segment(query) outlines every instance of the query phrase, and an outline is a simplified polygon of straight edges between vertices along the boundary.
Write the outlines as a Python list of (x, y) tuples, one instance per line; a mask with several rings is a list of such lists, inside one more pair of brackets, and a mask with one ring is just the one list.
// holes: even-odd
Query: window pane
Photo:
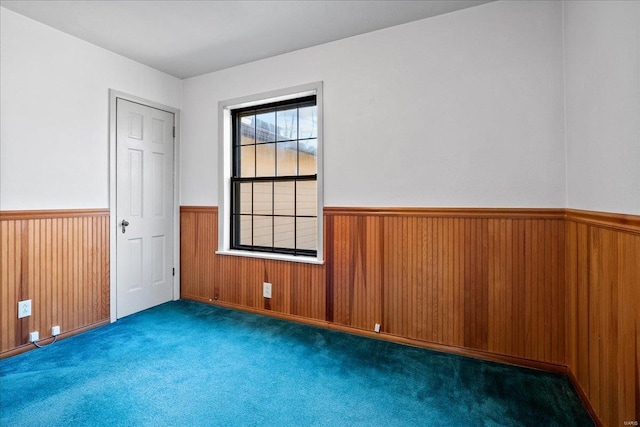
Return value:
[(296, 249), (317, 250), (317, 218), (296, 218)]
[(317, 185), (316, 181), (300, 181), (296, 183), (296, 215), (303, 216), (317, 216)]
[(296, 175), (297, 167), (297, 141), (290, 141), (288, 142), (282, 142), (277, 144), (277, 176), (291, 176)]
[(261, 144), (256, 146), (256, 151), (257, 161), (256, 176), (262, 177), (269, 176), (275, 176), (275, 144)]
[(273, 224), (272, 219), (274, 218), (269, 216), (265, 217), (259, 216), (253, 216), (253, 245), (258, 246), (273, 247), (272, 242), (273, 230), (272, 226)]
[(312, 138), (317, 138), (317, 106), (313, 106), (309, 107), (299, 108), (299, 139)]
[(317, 139), (312, 139), (308, 140), (303, 140), (299, 141), (299, 175), (312, 175), (317, 173)]
[(240, 177), (255, 177), (255, 146), (243, 146), (239, 148), (240, 152)]
[(276, 134), (276, 126), (275, 122), (276, 118), (276, 113), (274, 112), (267, 113), (256, 115), (256, 137), (257, 143), (264, 142), (274, 142)]
[(255, 115), (249, 116), (244, 116), (240, 118), (240, 123), (241, 127), (240, 132), (241, 135), (240, 142), (241, 145), (251, 144), (255, 144)]
[(295, 216), (295, 205), (294, 192), (295, 186), (293, 181), (289, 182), (274, 182), (274, 215), (286, 215)]
[(252, 246), (252, 216), (240, 216), (240, 228), (239, 233), (240, 231), (239, 244), (243, 245)]
[(277, 139), (278, 141), (291, 140), (297, 140), (297, 109), (290, 109), (290, 110), (277, 111), (277, 120), (278, 132)]
[(253, 202), (254, 214), (259, 215), (271, 215), (273, 211), (272, 202), (272, 182), (253, 182)]
[(252, 214), (252, 183), (237, 183), (236, 185), (238, 189), (236, 193), (237, 200), (239, 200), (238, 212), (242, 214)]
[(295, 230), (295, 217), (274, 217), (274, 247), (287, 248), (294, 248)]

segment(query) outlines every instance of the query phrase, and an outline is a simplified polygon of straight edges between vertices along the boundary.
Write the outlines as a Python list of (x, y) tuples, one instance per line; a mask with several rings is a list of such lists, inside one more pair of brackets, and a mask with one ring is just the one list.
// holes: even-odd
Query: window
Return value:
[(233, 171), (231, 179), (231, 248), (235, 249), (315, 256), (317, 248), (317, 114), (316, 95), (298, 99), (232, 111), (233, 133)]
[(226, 185), (222, 190), (219, 210), (220, 220), (220, 249), (218, 253), (322, 263), (322, 221), (321, 92), (321, 84), (314, 84), (265, 95), (220, 103), (222, 126), (222, 181)]

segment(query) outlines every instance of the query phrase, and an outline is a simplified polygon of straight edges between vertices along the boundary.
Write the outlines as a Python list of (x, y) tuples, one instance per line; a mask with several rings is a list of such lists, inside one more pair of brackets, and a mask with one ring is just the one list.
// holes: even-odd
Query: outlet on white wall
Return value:
[(29, 298), (29, 300), (25, 300), (18, 302), (18, 318), (22, 318), (26, 317), (31, 316), (32, 312), (32, 302)]
[(263, 297), (266, 298), (271, 298), (272, 296), (272, 284), (267, 282), (264, 282), (263, 285)]

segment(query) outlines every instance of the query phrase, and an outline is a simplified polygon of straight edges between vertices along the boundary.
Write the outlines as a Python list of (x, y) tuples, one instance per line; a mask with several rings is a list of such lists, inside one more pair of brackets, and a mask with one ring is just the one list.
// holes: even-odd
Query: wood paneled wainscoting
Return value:
[(534, 362), (545, 362), (548, 368), (564, 364), (564, 226), (562, 210), (420, 209), (351, 209), (329, 208), (326, 213), (328, 292), (332, 295), (330, 299), (332, 320), (338, 324), (369, 330), (378, 322), (386, 334), (418, 341), (501, 356), (509, 356), (513, 362), (530, 365)]
[(610, 426), (637, 425), (640, 420), (640, 216), (606, 214), (573, 210), (566, 210), (566, 262), (567, 346), (566, 364), (572, 379), (603, 425)]
[[(378, 337), (492, 359), (562, 371), (565, 363), (564, 209), (403, 209), (325, 208), (325, 265), (317, 265), (217, 255), (217, 208), (181, 207), (181, 293), (183, 298), (215, 303), (372, 335), (375, 323), (382, 324)], [(273, 299), (263, 299), (261, 289), (264, 281), (273, 283)]]
[[(0, 211), (0, 285), (1, 299), (0, 332), (0, 356), (6, 357), (32, 347), (28, 340), (29, 331), (39, 331), (42, 344), (48, 343), (52, 326), (57, 325), (61, 327), (63, 337), (109, 321), (109, 211), (105, 209), (92, 210), (4, 211)], [(25, 299), (32, 299), (32, 316), (17, 319), (17, 302)]]
[[(617, 426), (640, 419), (640, 216), (607, 214), (561, 209), (421, 209), (324, 208), (325, 262), (323, 266), (217, 255), (217, 207), (181, 207), (181, 270), (182, 297), (430, 348), (568, 373), (598, 425)], [(273, 283), (273, 299), (261, 298), (262, 281)], [(381, 324), (381, 334), (372, 332), (375, 323)]]
[[(316, 320), (325, 320), (325, 266), (318, 265), (231, 256), (216, 255), (218, 236), (218, 224), (217, 207), (181, 207), (180, 221), (181, 231), (181, 297), (206, 302), (215, 302), (242, 308), (266, 311)], [(271, 299), (262, 298), (262, 285), (265, 281), (273, 283)]]

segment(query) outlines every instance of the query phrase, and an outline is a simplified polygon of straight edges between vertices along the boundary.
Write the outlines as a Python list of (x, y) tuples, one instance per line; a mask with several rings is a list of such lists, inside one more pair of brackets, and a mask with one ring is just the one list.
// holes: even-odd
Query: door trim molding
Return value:
[(117, 230), (118, 230), (116, 213), (116, 176), (117, 164), (116, 141), (117, 137), (116, 120), (116, 102), (118, 98), (173, 113), (175, 118), (174, 125), (176, 129), (174, 141), (174, 161), (173, 198), (174, 224), (173, 259), (176, 273), (173, 277), (173, 301), (180, 298), (180, 217), (179, 212), (180, 190), (180, 132), (181, 118), (179, 109), (109, 88), (109, 205), (110, 219), (109, 223), (110, 259), (110, 318), (111, 324), (117, 320), (117, 265), (116, 248)]

